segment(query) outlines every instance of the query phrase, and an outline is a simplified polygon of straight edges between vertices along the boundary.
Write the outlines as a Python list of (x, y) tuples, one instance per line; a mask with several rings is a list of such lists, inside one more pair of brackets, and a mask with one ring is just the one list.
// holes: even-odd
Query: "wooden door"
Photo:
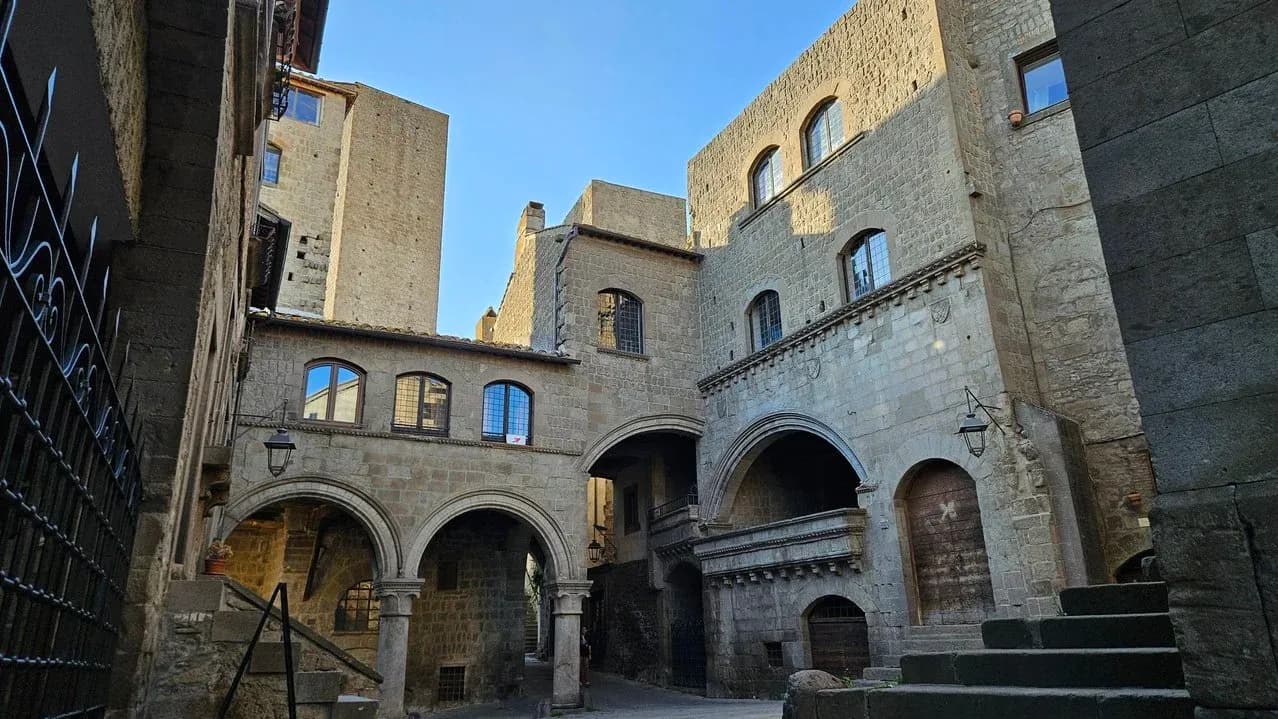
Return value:
[(962, 469), (950, 463), (938, 462), (921, 469), (912, 482), (907, 495), (906, 510), (920, 620), (924, 624), (956, 624), (977, 623), (987, 618), (993, 607), (992, 586), (980, 512), (974, 480)]
[(840, 597), (829, 597), (820, 601), (809, 614), (808, 625), (813, 668), (822, 670), (841, 677), (861, 678), (862, 671), (870, 665), (870, 657), (867, 622), (863, 611), (852, 602)]

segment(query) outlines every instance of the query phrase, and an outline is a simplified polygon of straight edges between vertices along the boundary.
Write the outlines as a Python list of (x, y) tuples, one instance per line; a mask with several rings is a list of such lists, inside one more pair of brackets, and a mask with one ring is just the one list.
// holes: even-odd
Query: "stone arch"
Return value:
[(959, 465), (944, 459), (928, 459), (915, 464), (905, 474), (894, 492), (911, 620), (915, 624), (968, 624), (985, 620), (994, 608), (990, 561), (986, 545), (984, 525), (974, 478)]
[(366, 530), (374, 546), (376, 566), (380, 579), (403, 577), (402, 546), (397, 526), (390, 514), (377, 500), (363, 490), (333, 479), (318, 477), (293, 477), (262, 484), (251, 489), (228, 504), (223, 513), (222, 531), (226, 534), (245, 519), (271, 504), (290, 499), (306, 499), (323, 501), (334, 505), (353, 516)]
[(522, 520), (533, 529), (551, 560), (556, 583), (568, 580), (581, 580), (585, 578), (584, 559), (552, 515), (534, 501), (514, 491), (501, 489), (484, 489), (464, 492), (452, 496), (442, 502), (423, 521), (415, 531), (405, 554), (405, 566), (415, 573), (431, 541), (448, 522), (469, 512), (477, 510), (495, 510)]
[(848, 463), (862, 482), (869, 478), (864, 466), (848, 444), (837, 431), (815, 418), (793, 411), (783, 411), (769, 414), (757, 419), (736, 437), (716, 465), (710, 478), (707, 493), (702, 497), (703, 516), (720, 519), (725, 508), (730, 507), (751, 462), (776, 439), (785, 433), (799, 431), (815, 435), (829, 443)]
[(698, 438), (702, 436), (705, 425), (704, 421), (686, 415), (670, 414), (660, 414), (633, 418), (622, 423), (595, 440), (578, 460), (577, 465), (580, 472), (587, 473), (603, 455), (615, 446), (632, 437), (651, 432), (667, 431)]

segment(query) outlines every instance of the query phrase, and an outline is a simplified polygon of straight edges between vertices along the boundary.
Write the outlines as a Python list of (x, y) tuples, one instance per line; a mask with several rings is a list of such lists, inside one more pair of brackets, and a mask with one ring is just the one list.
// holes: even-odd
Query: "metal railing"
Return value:
[[(28, 84), (43, 91), (37, 103), (25, 96), (18, 67), (10, 45), (19, 0), (0, 0), (0, 141), (4, 147), (3, 201), (0, 205), (0, 713), (7, 717), (98, 717), (105, 713), (141, 496), (140, 445), (136, 432), (137, 404), (120, 397), (113, 369), (119, 314), (103, 328), (108, 275), (95, 260), (95, 244), (124, 238), (98, 237), (98, 216), (111, 208), (93, 207), (91, 224), (77, 226), (71, 219), (82, 155), (75, 154), (60, 192), (45, 145), (51, 117), (65, 97), (57, 76), (84, 70), (70, 59), (43, 82)], [(109, 148), (59, 148), (95, 153), (83, 177), (94, 178)], [(118, 365), (127, 365), (127, 346)]]
[(653, 507), (650, 511), (650, 520), (654, 521), (674, 513), (689, 506), (694, 506), (698, 504), (699, 499), (696, 491), (693, 491), (665, 503)]
[(296, 719), (295, 670), (292, 653), (291, 622), (289, 610), (287, 586), (285, 582), (279, 582), (263, 609), (258, 624), (225, 698), (219, 710), (218, 719), (225, 719), (232, 705), (242, 679), (250, 664), (256, 647), (278, 597), (280, 601), (280, 609), (287, 695), (288, 719)]

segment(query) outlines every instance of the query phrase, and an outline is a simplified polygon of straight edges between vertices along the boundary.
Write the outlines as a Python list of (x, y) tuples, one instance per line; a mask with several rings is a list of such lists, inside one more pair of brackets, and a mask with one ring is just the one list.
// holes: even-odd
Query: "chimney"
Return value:
[(486, 312), (482, 315), (475, 328), (475, 339), (480, 341), (491, 342), (493, 337), (493, 331), (495, 323), (497, 319), (497, 313), (490, 305)]
[(543, 203), (530, 201), (521, 214), (517, 231), (517, 236), (522, 237), (527, 233), (539, 231), (545, 229), (545, 213)]

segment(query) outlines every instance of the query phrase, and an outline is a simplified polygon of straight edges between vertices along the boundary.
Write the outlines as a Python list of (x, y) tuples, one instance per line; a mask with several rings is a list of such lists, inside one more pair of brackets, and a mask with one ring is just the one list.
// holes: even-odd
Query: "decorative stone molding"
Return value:
[(591, 580), (574, 580), (570, 581), (560, 581), (547, 586), (554, 603), (553, 614), (558, 615), (574, 614), (578, 615), (582, 614), (583, 601), (590, 595)]
[(970, 243), (892, 282), (865, 296), (851, 302), (782, 339), (699, 380), (697, 384), (703, 394), (710, 395), (743, 378), (746, 372), (762, 365), (790, 360), (828, 338), (841, 326), (849, 322), (859, 325), (867, 318), (872, 318), (879, 309), (888, 304), (897, 305), (933, 291), (935, 285), (944, 285), (953, 277), (962, 277), (970, 270), (979, 270), (986, 246), (980, 243)]
[(375, 594), (379, 600), (379, 615), (384, 617), (397, 616), (412, 616), (412, 600), (420, 596), (423, 580), (413, 578), (380, 579), (374, 582), (373, 589)]
[(677, 414), (658, 414), (631, 419), (617, 426), (594, 441), (578, 460), (578, 468), (583, 472), (587, 472), (612, 447), (628, 438), (644, 433), (656, 431), (670, 431), (698, 438), (703, 434), (705, 422), (694, 417)]
[(861, 559), (843, 558), (818, 562), (804, 563), (800, 562), (776, 564), (757, 568), (753, 570), (704, 575), (710, 586), (721, 589), (747, 584), (770, 583), (780, 580), (789, 581), (841, 575), (846, 571), (859, 574), (862, 570)]
[(705, 576), (713, 585), (720, 586), (807, 578), (830, 574), (839, 575), (846, 571), (860, 572), (868, 514), (864, 509), (840, 509), (735, 531), (693, 542), (693, 549)]
[(237, 420), (238, 426), (274, 429), (280, 427), (310, 434), (355, 436), (482, 448), (492, 450), (500, 450), (572, 456), (579, 456), (579, 452), (542, 445), (515, 445), (497, 442), (464, 439), (417, 434), (409, 432), (385, 432), (366, 429), (356, 426), (345, 426), (314, 421), (289, 420), (284, 422), (251, 418), (242, 418)]

